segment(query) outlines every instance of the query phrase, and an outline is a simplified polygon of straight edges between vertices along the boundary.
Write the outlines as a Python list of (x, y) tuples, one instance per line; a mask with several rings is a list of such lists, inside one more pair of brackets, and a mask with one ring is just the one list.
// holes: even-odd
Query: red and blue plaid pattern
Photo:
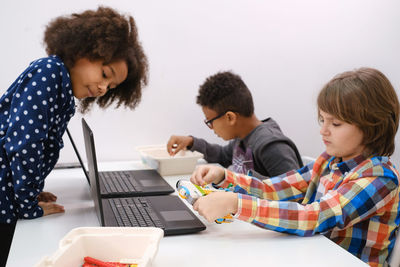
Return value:
[(395, 239), (395, 231), (400, 223), (399, 200), (399, 174), (387, 157), (374, 157), (366, 159), (362, 156), (343, 162), (324, 153), (314, 162), (298, 170), (267, 179), (262, 181), (253, 177), (226, 171), (225, 179), (221, 186), (225, 187), (231, 184), (240, 186), (245, 193), (238, 193), (238, 211), (235, 217), (254, 224), (260, 227), (301, 236), (308, 236), (321, 233), (359, 258), (372, 266), (381, 266), (389, 255), (394, 245)]

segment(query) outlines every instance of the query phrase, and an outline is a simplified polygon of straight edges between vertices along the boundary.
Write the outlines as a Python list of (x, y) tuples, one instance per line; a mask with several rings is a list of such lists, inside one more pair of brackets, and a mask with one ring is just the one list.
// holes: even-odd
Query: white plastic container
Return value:
[(131, 263), (136, 263), (140, 267), (147, 267), (151, 266), (153, 260), (158, 250), (159, 243), (164, 234), (162, 229), (150, 227), (82, 227), (71, 230), (60, 242), (58, 250), (51, 256), (44, 257), (35, 267), (62, 267), (81, 266), (84, 262), (84, 257), (88, 256), (103, 261), (119, 262), (122, 260), (127, 260)]
[(203, 154), (196, 151), (181, 150), (174, 156), (170, 156), (167, 151), (166, 145), (154, 145), (152, 146), (148, 146), (138, 147), (137, 149), (140, 153), (142, 162), (152, 168), (157, 170), (159, 174), (163, 176), (172, 175), (191, 174), (194, 170), (197, 163), (199, 159), (203, 158)]

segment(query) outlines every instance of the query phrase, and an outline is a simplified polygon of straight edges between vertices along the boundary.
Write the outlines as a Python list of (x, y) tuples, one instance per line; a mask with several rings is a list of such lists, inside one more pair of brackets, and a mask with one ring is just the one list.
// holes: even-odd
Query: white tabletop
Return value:
[[(158, 251), (152, 266), (231, 266), (368, 266), (362, 261), (328, 239), (321, 235), (310, 237), (301, 237), (279, 233), (259, 228), (253, 225), (237, 220), (232, 223), (218, 225), (214, 223), (209, 223), (200, 217), (208, 229), (196, 234), (163, 237), (160, 243)], [(94, 210), (94, 205), (89, 192), (89, 187), (81, 169), (63, 169), (53, 171), (46, 180), (45, 190), (53, 193), (58, 196), (57, 202), (65, 207), (65, 213), (48, 216), (32, 220), (22, 220), (18, 221), (7, 264), (7, 267), (33, 266), (45, 256), (51, 256), (58, 248), (59, 241), (73, 228), (85, 226), (100, 226)], [(144, 168), (139, 162), (120, 162), (118, 163), (105, 163), (98, 166), (102, 170), (133, 169)], [(190, 177), (189, 176), (168, 176), (164, 178), (174, 187), (177, 180)]]

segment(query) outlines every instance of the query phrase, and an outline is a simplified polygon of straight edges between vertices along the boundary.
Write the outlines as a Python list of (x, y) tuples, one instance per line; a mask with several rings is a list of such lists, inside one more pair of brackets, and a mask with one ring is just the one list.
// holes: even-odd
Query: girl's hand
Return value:
[(199, 165), (195, 170), (192, 175), (190, 179), (190, 181), (194, 184), (202, 186), (206, 184), (213, 183), (217, 184), (221, 182), (225, 177), (225, 172), (224, 168), (214, 165)]
[(39, 202), (38, 205), (42, 208), (44, 213), (43, 216), (49, 215), (52, 214), (65, 212), (64, 207), (58, 204), (50, 202)]
[(238, 199), (236, 193), (222, 191), (220, 192), (214, 192), (207, 195), (198, 199), (193, 205), (194, 210), (195, 210), (209, 222), (212, 222), (219, 218), (221, 218), (229, 214), (236, 214), (238, 207)]
[(55, 202), (57, 199), (57, 197), (53, 194), (49, 192), (42, 192), (38, 194), (37, 200), (40, 202)]

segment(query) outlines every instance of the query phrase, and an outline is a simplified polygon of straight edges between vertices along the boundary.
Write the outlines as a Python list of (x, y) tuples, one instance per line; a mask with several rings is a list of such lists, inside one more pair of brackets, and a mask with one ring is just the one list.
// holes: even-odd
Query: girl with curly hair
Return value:
[(116, 107), (123, 106), (133, 109), (140, 102), (142, 89), (147, 83), (148, 66), (146, 57), (140, 44), (134, 19), (130, 16), (125, 16), (110, 8), (100, 7), (96, 10), (88, 10), (81, 13), (58, 17), (47, 25), (44, 36), (44, 42), (49, 56), (33, 61), (12, 84), (0, 99), (0, 230), (2, 234), (0, 252), (0, 267), (5, 265), (16, 222), (19, 219), (31, 219), (64, 211), (63, 206), (54, 203), (57, 197), (50, 193), (43, 192), (44, 180), (54, 167), (59, 157), (59, 152), (63, 146), (62, 137), (69, 121), (75, 112), (75, 98), (80, 101), (80, 111), (85, 114), (95, 102), (103, 109), (115, 103)]

